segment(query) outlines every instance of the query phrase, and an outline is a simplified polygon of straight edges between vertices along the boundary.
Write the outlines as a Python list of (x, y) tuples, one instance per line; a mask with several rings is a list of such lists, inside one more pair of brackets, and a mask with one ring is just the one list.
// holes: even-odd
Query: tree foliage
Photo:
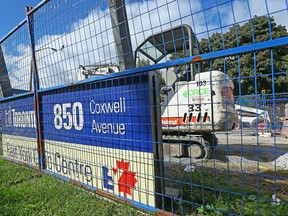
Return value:
[[(137, 67), (141, 67), (148, 66), (150, 65), (150, 61), (147, 59), (139, 59), (141, 60), (137, 63)], [(166, 84), (161, 72), (159, 71), (158, 70), (159, 78), (159, 83), (160, 87), (165, 86)]]
[[(217, 70), (226, 71), (228, 76), (232, 78), (236, 78), (234, 82), (236, 94), (250, 94), (261, 93), (262, 89), (268, 93), (272, 92), (274, 86), (275, 92), (288, 92), (288, 46), (284, 47), (276, 47), (270, 50), (263, 50), (246, 54), (231, 56), (212, 60), (212, 68), (211, 67), (210, 62), (204, 62), (205, 71), (212, 69), (212, 70)], [(239, 24), (230, 27), (228, 31), (224, 34), (218, 33), (213, 33), (209, 39), (203, 39), (200, 43), (204, 53), (213, 52), (226, 49), (267, 41), (278, 38), (288, 36), (288, 34), (285, 26), (277, 25), (273, 17), (261, 16), (263, 17), (256, 17), (240, 26)]]

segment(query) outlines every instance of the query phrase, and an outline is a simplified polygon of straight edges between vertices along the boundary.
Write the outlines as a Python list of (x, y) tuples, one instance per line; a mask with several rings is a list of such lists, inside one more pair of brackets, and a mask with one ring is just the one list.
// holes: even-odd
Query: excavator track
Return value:
[(186, 134), (182, 133), (180, 134), (164, 134), (162, 135), (162, 139), (164, 143), (168, 143), (172, 145), (181, 145), (182, 153), (179, 157), (180, 158), (189, 157), (199, 159), (209, 159), (211, 155), (213, 148), (218, 145), (218, 140), (216, 136), (215, 135), (211, 133), (199, 134)]

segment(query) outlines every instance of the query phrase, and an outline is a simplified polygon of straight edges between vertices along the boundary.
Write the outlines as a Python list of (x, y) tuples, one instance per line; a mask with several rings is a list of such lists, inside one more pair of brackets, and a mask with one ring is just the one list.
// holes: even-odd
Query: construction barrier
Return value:
[[(288, 155), (287, 105), (288, 101), (288, 35), (287, 31), (288, 9), (287, 0), (245, 0), (241, 1), (223, 0), (151, 0), (147, 1), (117, 0), (102, 1), (82, 0), (67, 1), (57, 0), (44, 0), (34, 7), (26, 7), (26, 18), (0, 40), (0, 89), (1, 133), (0, 156), (37, 169), (39, 173), (45, 173), (108, 197), (129, 203), (144, 210), (166, 214), (187, 215), (285, 215), (288, 211), (287, 185)], [(0, 213), (7, 214), (6, 205), (9, 196), (5, 195), (0, 201)], [(31, 203), (31, 212), (44, 206)], [(66, 198), (64, 193), (58, 204), (65, 206)], [(63, 214), (55, 211), (50, 214)]]

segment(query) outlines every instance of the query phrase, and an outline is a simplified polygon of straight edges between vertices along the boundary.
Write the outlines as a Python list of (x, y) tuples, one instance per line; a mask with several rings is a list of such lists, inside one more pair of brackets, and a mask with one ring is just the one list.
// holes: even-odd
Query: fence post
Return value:
[(265, 130), (266, 134), (268, 131), (268, 127), (267, 122), (268, 124), (267, 119), (267, 114), (266, 110), (267, 112), (266, 103), (266, 97), (265, 93), (266, 95), (266, 90), (262, 90), (262, 96), (263, 104), (264, 116)]
[(41, 133), (42, 129), (41, 128), (41, 120), (40, 105), (39, 92), (38, 94), (39, 86), (39, 79), (36, 61), (35, 48), (34, 28), (32, 7), (26, 7), (26, 15), (28, 26), (28, 32), (30, 37), (31, 43), (31, 55), (32, 61), (31, 59), (32, 65), (31, 63), (32, 70), (31, 68), (31, 73), (33, 72), (34, 81), (33, 79), (34, 88), (34, 108), (36, 119), (37, 140), (38, 159), (39, 171), (41, 173), (44, 168), (43, 149), (43, 145)]
[(109, 0), (109, 6), (110, 12), (113, 31), (113, 36), (116, 44), (116, 48), (119, 61), (120, 69), (123, 70), (127, 70), (133, 68), (135, 68), (135, 64), (133, 56), (132, 44), (131, 42), (129, 26), (126, 9), (125, 0)]

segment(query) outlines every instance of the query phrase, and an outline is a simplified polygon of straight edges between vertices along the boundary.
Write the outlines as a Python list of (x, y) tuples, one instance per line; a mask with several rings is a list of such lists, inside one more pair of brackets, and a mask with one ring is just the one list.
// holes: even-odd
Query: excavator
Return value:
[[(238, 121), (238, 115), (235, 109), (234, 98), (233, 92), (234, 88), (233, 82), (227, 75), (220, 71), (215, 70), (209, 71), (202, 71), (202, 65), (198, 63), (189, 63), (189, 64), (172, 67), (159, 71), (165, 79), (166, 85), (161, 87), (160, 91), (162, 100), (161, 105), (162, 142), (171, 145), (175, 145), (179, 146), (181, 150), (179, 155), (171, 155), (179, 158), (188, 157), (199, 159), (209, 159), (213, 150), (217, 146), (218, 142), (215, 132), (220, 131), (229, 131), (233, 129)], [(201, 48), (190, 26), (188, 25), (180, 25), (170, 29), (154, 34), (145, 39), (136, 49), (134, 55), (135, 66), (139, 60), (145, 58), (151, 63), (157, 64), (162, 62), (170, 56), (180, 53), (184, 57), (193, 56), (197, 52), (201, 52)], [(101, 76), (119, 72), (120, 68), (116, 63), (111, 64), (79, 66), (78, 75), (77, 73), (78, 80), (86, 79), (92, 76)]]

